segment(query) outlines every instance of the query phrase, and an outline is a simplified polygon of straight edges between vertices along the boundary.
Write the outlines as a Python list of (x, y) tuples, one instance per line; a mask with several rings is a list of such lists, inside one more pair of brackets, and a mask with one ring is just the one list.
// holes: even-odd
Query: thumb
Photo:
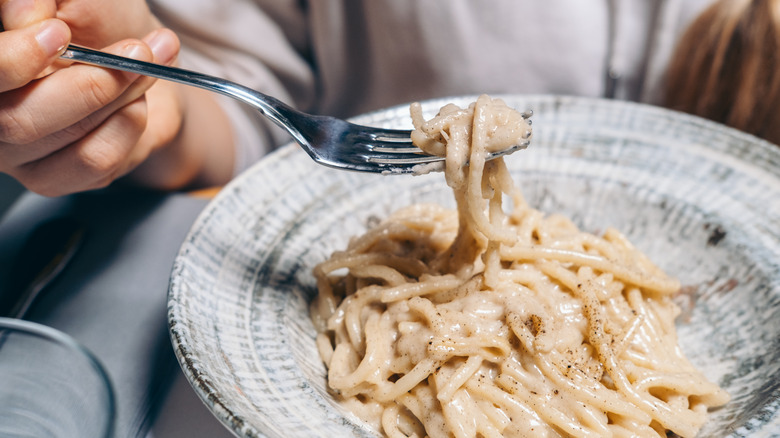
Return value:
[(0, 32), (0, 47), (4, 48), (0, 53), (0, 92), (20, 87), (34, 79), (51, 64), (64, 49), (70, 40), (70, 30), (64, 22), (56, 19), (48, 19), (39, 23), (33, 24), (22, 29)]

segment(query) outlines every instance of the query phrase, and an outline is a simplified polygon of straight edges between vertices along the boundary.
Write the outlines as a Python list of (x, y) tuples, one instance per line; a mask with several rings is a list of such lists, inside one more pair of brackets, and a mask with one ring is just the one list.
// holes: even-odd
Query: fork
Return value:
[[(308, 114), (294, 109), (275, 98), (231, 81), (188, 70), (135, 60), (71, 44), (60, 57), (64, 59), (130, 72), (198, 87), (228, 96), (251, 106), (289, 133), (293, 138), (310, 156), (317, 163), (336, 168), (357, 171), (397, 174), (416, 173), (434, 163), (443, 161), (444, 157), (428, 155), (412, 144), (410, 130), (384, 129), (359, 125), (333, 117)], [(491, 153), (485, 159), (492, 159), (528, 147), (529, 140), (505, 150)], [(528, 111), (522, 115), (527, 119), (533, 114)]]

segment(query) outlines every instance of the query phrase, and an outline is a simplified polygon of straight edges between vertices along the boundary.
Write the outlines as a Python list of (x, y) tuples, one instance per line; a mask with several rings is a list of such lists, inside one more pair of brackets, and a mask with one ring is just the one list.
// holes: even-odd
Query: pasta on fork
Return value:
[(513, 145), (530, 135), (527, 117), (485, 94), (467, 108), (447, 105), (432, 119), (424, 120), (419, 104), (411, 105), (414, 144), (430, 154), (446, 155), (445, 177), (454, 194), (457, 207), (454, 211), (437, 205), (413, 205), (399, 210), (314, 268), (320, 293), (311, 306), (311, 317), (318, 331), (317, 345), (328, 370), (328, 384), (337, 399), (377, 430), (390, 437), (420, 437), (631, 436), (666, 437), (668, 433), (692, 438), (705, 422), (709, 408), (725, 404), (730, 397), (695, 368), (679, 350), (674, 321), (680, 309), (671, 301), (680, 284), (659, 269), (618, 231), (610, 228), (601, 237), (584, 231), (561, 215), (546, 215), (527, 204), (501, 158), (485, 161), (486, 153)]

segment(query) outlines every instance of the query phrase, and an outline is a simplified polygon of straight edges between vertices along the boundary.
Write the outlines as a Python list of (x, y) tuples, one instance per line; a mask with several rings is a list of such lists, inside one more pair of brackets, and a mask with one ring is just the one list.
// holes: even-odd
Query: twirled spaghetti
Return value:
[[(724, 404), (729, 396), (692, 366), (678, 348), (674, 321), (679, 310), (670, 298), (679, 288), (678, 282), (663, 273), (613, 228), (598, 236), (580, 231), (572, 222), (558, 215), (547, 216), (527, 205), (500, 158), (485, 162), (485, 152), (517, 144), (531, 133), (524, 117), (497, 99), (483, 96), (466, 109), (448, 104), (432, 120), (424, 121), (419, 105), (412, 105), (413, 141), (425, 151), (446, 156), (445, 176), (455, 195), (457, 212), (435, 205), (414, 205), (400, 210), (315, 268), (320, 294), (311, 307), (320, 353), (328, 368), (328, 382), (335, 395), (356, 414), (389, 437), (666, 436), (668, 431), (684, 437), (694, 436), (705, 421), (708, 408)], [(511, 209), (503, 204), (505, 198), (512, 201)]]

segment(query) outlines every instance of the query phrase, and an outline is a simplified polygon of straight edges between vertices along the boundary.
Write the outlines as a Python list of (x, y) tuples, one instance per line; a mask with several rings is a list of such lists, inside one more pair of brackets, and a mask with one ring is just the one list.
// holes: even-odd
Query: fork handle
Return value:
[(71, 44), (66, 49), (60, 57), (64, 59), (129, 72), (197, 87), (222, 94), (246, 103), (256, 108), (264, 115), (283, 128), (287, 129), (286, 122), (287, 118), (280, 110), (280, 107), (289, 112), (294, 110), (277, 99), (252, 89), (228, 80), (184, 69), (136, 60), (95, 50), (80, 46)]

